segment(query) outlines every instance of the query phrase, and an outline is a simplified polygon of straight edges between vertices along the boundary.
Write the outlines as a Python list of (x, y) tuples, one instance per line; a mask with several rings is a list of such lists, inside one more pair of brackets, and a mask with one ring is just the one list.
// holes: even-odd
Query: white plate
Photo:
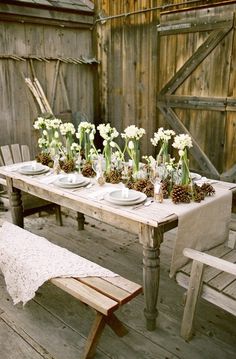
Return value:
[(140, 196), (141, 192), (133, 190), (127, 190), (127, 197), (123, 197), (123, 190), (115, 190), (109, 193), (109, 197), (111, 200), (115, 200), (121, 202), (121, 203), (126, 202), (128, 202), (136, 200), (140, 198)]
[(109, 193), (108, 193), (104, 196), (104, 200), (110, 203), (117, 205), (124, 206), (128, 206), (137, 204), (141, 203), (145, 201), (147, 197), (145, 194), (140, 192), (140, 197), (137, 199), (131, 201), (125, 202), (121, 202), (115, 199), (112, 199), (109, 195)]
[(19, 168), (18, 172), (22, 174), (29, 175), (35, 175), (47, 172), (49, 171), (49, 167), (38, 164), (34, 165), (30, 164), (31, 165), (25, 165)]
[(89, 182), (88, 180), (83, 180), (82, 182), (76, 183), (68, 183), (70, 184), (66, 183), (60, 182), (58, 178), (54, 183), (57, 186), (63, 188), (71, 189), (74, 188), (82, 187), (86, 186)]
[(65, 185), (69, 187), (74, 187), (75, 185), (79, 185), (84, 183), (85, 182), (85, 178), (79, 177), (76, 175), (67, 175), (63, 176), (60, 176), (57, 180), (61, 185)]
[(197, 181), (195, 180), (199, 180), (203, 177), (199, 174), (191, 172), (190, 175), (191, 175), (191, 179)]

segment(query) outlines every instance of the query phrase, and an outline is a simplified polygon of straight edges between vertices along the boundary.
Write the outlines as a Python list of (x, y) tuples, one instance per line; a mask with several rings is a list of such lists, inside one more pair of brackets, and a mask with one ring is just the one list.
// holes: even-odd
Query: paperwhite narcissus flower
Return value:
[(78, 143), (73, 142), (71, 145), (71, 150), (74, 151), (79, 152), (80, 151), (80, 147)]
[(129, 141), (128, 146), (130, 150), (134, 149), (134, 145), (133, 141)]
[(39, 147), (41, 148), (45, 148), (49, 146), (49, 144), (47, 140), (48, 139), (43, 138), (39, 138), (38, 143)]
[(166, 129), (168, 130), (164, 130), (163, 127), (160, 127), (157, 132), (154, 133), (154, 138), (151, 138), (150, 140), (153, 145), (156, 146), (158, 145), (159, 141), (168, 142), (171, 138), (171, 137), (175, 135), (175, 132), (172, 130)]
[(143, 128), (139, 128), (134, 125), (131, 125), (127, 127), (121, 135), (122, 137), (127, 139), (132, 138), (137, 139), (137, 140), (141, 138), (146, 132)]
[(34, 122), (33, 127), (36, 129), (41, 129), (45, 127), (46, 126), (45, 121), (46, 120), (42, 117), (38, 117), (36, 121)]
[(94, 133), (93, 132), (89, 134), (89, 138), (91, 142), (92, 141), (94, 140)]
[(173, 145), (172, 146), (177, 149), (182, 150), (183, 150), (187, 147), (190, 148), (194, 145), (192, 145), (192, 141), (191, 137), (187, 134), (182, 134), (175, 136)]
[(60, 126), (60, 130), (61, 134), (65, 136), (69, 134), (73, 135), (75, 132), (75, 128), (73, 124), (68, 122), (68, 123), (61, 124)]
[(60, 125), (63, 122), (59, 119), (55, 118), (53, 119), (45, 119), (46, 129), (49, 130), (54, 129), (58, 129)]
[(109, 123), (107, 124), (100, 124), (97, 128), (102, 138), (109, 141), (110, 139), (110, 141), (117, 137), (118, 137), (119, 134), (115, 127), (111, 127)]

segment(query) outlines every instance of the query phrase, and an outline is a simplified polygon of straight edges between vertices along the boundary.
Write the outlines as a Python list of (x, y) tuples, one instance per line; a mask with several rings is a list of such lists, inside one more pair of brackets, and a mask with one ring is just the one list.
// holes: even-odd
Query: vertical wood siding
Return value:
[[(96, 2), (96, 12), (102, 12), (103, 17), (110, 17), (127, 12), (127, 16), (108, 19), (105, 23), (97, 23), (96, 28), (98, 35), (98, 57), (101, 62), (99, 67), (100, 81), (100, 98), (101, 108), (99, 121), (108, 121), (120, 131), (132, 124), (146, 128), (147, 134), (142, 142), (142, 154), (153, 154), (153, 148), (150, 143), (150, 138), (158, 127), (170, 128), (169, 124), (157, 108), (157, 99), (160, 91), (165, 85), (206, 40), (211, 33), (217, 26), (215, 21), (228, 20), (234, 22), (235, 4), (221, 6), (205, 7), (188, 5), (191, 11), (187, 11), (176, 12), (152, 10), (141, 14), (129, 15), (130, 12), (165, 4), (157, 1), (131, 1), (117, 2), (106, 0)], [(236, 138), (235, 85), (236, 45), (234, 25), (227, 34), (212, 51), (196, 68), (182, 84), (175, 90), (174, 94), (180, 97), (187, 96), (194, 98), (209, 98), (210, 103), (208, 108), (202, 108), (198, 106), (182, 107), (175, 106), (174, 111), (219, 173), (227, 172), (236, 162)], [(194, 22), (199, 23), (202, 17), (207, 17), (211, 26), (199, 25), (197, 30), (192, 32), (178, 30), (178, 26), (183, 28), (186, 24)], [(172, 24), (177, 24), (176, 31), (165, 34), (157, 32), (159, 21), (161, 26)], [(201, 163), (191, 156), (191, 167), (197, 171), (203, 171)], [(218, 98), (226, 98), (225, 103), (221, 110), (214, 107)], [(232, 99), (232, 106), (228, 105)]]
[[(1, 21), (0, 26), (0, 55), (16, 54), (19, 56), (26, 56), (34, 55), (44, 57), (70, 57), (79, 58), (81, 55), (90, 58), (94, 57), (92, 41), (92, 31), (89, 29), (76, 28), (76, 29), (33, 24), (25, 24)], [(0, 144), (17, 143), (30, 145), (29, 146), (34, 155), (37, 147), (35, 131), (32, 126), (35, 119), (40, 114), (40, 109), (31, 94), (25, 82), (25, 77), (32, 77), (31, 69), (29, 60), (23, 61), (19, 61), (7, 58), (0, 58), (0, 88), (1, 92), (0, 103), (0, 122), (1, 126), (0, 137)], [(64, 120), (66, 120), (79, 111), (87, 114), (88, 118), (92, 121), (94, 120), (94, 68), (97, 65), (81, 64), (73, 64), (60, 62), (60, 68), (61, 76), (58, 76), (53, 109), (55, 114), (62, 117), (64, 113), (69, 113), (70, 116), (64, 116)], [(32, 60), (36, 75), (42, 86), (48, 99), (50, 104), (52, 100), (52, 91), (56, 68), (57, 60), (44, 61)]]

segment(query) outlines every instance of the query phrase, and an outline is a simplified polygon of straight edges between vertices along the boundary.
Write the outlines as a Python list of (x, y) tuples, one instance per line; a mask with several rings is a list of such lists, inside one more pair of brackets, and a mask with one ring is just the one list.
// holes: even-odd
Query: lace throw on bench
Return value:
[(101, 277), (114, 277), (118, 275), (92, 262), (50, 242), (44, 238), (29, 232), (17, 226), (5, 221), (0, 229), (0, 268), (3, 273), (8, 291), (13, 300), (14, 304), (21, 302), (25, 303), (34, 297), (37, 290), (43, 283), (52, 278), (59, 277), (86, 277), (90, 276)]

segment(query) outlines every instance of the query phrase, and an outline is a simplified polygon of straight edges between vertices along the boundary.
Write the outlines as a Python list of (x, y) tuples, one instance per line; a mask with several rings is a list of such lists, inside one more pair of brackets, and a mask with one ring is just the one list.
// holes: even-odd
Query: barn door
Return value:
[[(227, 139), (219, 139), (218, 159), (214, 157), (213, 150), (206, 151), (208, 141), (213, 141), (210, 137), (214, 136), (214, 129), (205, 136), (204, 134), (205, 128), (215, 122), (207, 122), (207, 119), (214, 117), (215, 111), (220, 111), (222, 118), (221, 129), (222, 137), (226, 135), (227, 119), (227, 111), (236, 111), (236, 98), (227, 96), (229, 87), (223, 83), (221, 87), (222, 81), (230, 81), (230, 70), (224, 74), (219, 72), (216, 66), (218, 60), (212, 54), (218, 46), (217, 55), (221, 54), (219, 59), (220, 67), (225, 60), (225, 69), (229, 69), (229, 59), (228, 52), (224, 55), (226, 38), (230, 36), (227, 40), (227, 48), (232, 51), (233, 34), (233, 22), (232, 15), (230, 19), (226, 19), (207, 17), (196, 17), (192, 19), (174, 21), (162, 22), (158, 27), (158, 36), (160, 52), (160, 89), (157, 101), (157, 105), (164, 118), (163, 120), (168, 122), (169, 126), (178, 133), (185, 133), (190, 135), (193, 140), (193, 147), (191, 151), (191, 155), (199, 170), (209, 176), (210, 175), (214, 178), (221, 178), (222, 172), (229, 171), (229, 169), (224, 168), (225, 159), (220, 161), (220, 156), (224, 155), (227, 144)], [(210, 86), (208, 86), (208, 91), (202, 89), (205, 85), (202, 83), (207, 80), (216, 82), (213, 93), (209, 93)], [(203, 123), (203, 115), (201, 115), (202, 136), (197, 128), (197, 122), (198, 110), (205, 114), (205, 122)], [(183, 47), (183, 52), (181, 49), (175, 51), (178, 45)], [(188, 58), (181, 55), (184, 51), (188, 54)], [(218, 82), (217, 82), (213, 72), (219, 76)], [(166, 63), (162, 62), (165, 55)], [(176, 56), (175, 61), (171, 56)], [(209, 56), (213, 56), (212, 57), (209, 63)], [(194, 41), (198, 42), (194, 47)], [(207, 72), (211, 71), (211, 77)], [(169, 71), (169, 79), (167, 72), (172, 67)], [(198, 131), (198, 138), (195, 137)], [(185, 40), (188, 36), (188, 42)], [(213, 161), (210, 155), (212, 153)], [(215, 66), (215, 70), (211, 67)], [(164, 77), (162, 73), (166, 73)]]

